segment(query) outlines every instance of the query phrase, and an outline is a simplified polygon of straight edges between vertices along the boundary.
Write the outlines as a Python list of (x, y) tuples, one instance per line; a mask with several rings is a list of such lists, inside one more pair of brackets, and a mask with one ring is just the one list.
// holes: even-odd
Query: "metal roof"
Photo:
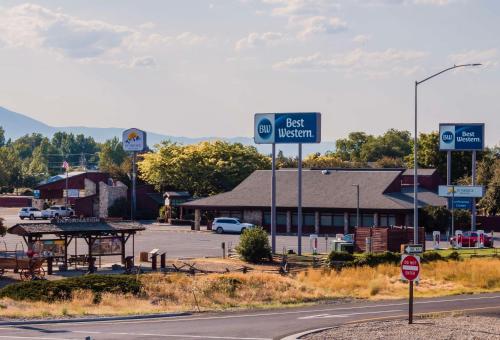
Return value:
[(8, 233), (24, 236), (34, 236), (46, 234), (54, 234), (73, 235), (78, 234), (97, 235), (102, 234), (127, 233), (133, 233), (137, 231), (145, 230), (145, 227), (140, 224), (133, 222), (64, 222), (60, 223), (20, 223), (13, 226), (8, 229)]
[[(357, 202), (356, 189), (352, 185), (359, 185), (360, 191), (360, 208), (367, 209), (408, 210), (413, 207), (413, 195), (401, 188), (401, 176), (404, 170), (400, 169), (374, 170), (356, 170), (342, 169), (325, 171), (304, 169), (303, 174), (302, 207), (307, 208), (348, 209), (356, 208)], [(231, 207), (269, 207), (271, 203), (271, 170), (258, 170), (253, 173), (232, 191), (185, 203), (182, 205), (188, 207), (214, 208)], [(277, 207), (292, 208), (297, 206), (297, 169), (292, 169), (276, 171)], [(422, 193), (419, 197), (419, 206), (432, 205), (446, 205), (446, 200), (440, 197), (436, 193), (420, 188)]]

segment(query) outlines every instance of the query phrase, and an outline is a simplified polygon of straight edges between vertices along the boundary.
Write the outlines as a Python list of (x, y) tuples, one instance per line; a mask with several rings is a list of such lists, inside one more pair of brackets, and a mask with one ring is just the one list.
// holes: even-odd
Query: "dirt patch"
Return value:
[(416, 320), (413, 325), (409, 325), (407, 320), (378, 321), (338, 326), (326, 331), (306, 336), (300, 339), (316, 340), (333, 339), (337, 340), (348, 339), (373, 339), (398, 340), (409, 338), (416, 340), (433, 339), (439, 340), (460, 339), (473, 339), (496, 340), (500, 339), (500, 311), (495, 316), (458, 316), (436, 317), (425, 318)]

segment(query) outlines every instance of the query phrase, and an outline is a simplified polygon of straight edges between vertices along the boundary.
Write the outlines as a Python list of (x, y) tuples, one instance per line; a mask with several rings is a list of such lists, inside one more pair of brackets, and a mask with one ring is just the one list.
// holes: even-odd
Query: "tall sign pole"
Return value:
[(303, 225), (302, 210), (302, 145), (300, 142), (298, 145), (298, 172), (297, 176), (298, 180), (297, 197), (297, 224), (298, 230), (297, 234), (298, 238), (298, 256), (302, 255), (302, 229)]
[(298, 195), (297, 201), (298, 221), (297, 225), (298, 229), (298, 254), (301, 254), (302, 246), (301, 242), (302, 228), (302, 143), (320, 143), (321, 139), (321, 114), (317, 112), (297, 112), (295, 113), (256, 113), (254, 116), (254, 140), (256, 144), (272, 144), (272, 164), (271, 187), (271, 239), (273, 254), (276, 250), (276, 207), (278, 203), (276, 201), (276, 175), (275, 152), (275, 144), (298, 144), (298, 187), (297, 191)]
[(136, 165), (137, 152), (135, 150), (132, 154), (132, 182), (131, 203), (131, 221), (132, 219), (133, 221), (136, 216), (136, 178), (137, 174)]
[[(473, 196), (472, 200), (471, 213), (471, 231), (475, 231), (476, 229), (476, 200)], [(476, 186), (476, 150), (473, 150), (472, 153), (472, 174), (471, 172), (472, 180), (472, 186)]]
[(276, 252), (276, 147), (274, 142), (272, 145), (272, 165), (271, 188), (271, 235), (272, 253), (275, 254)]
[(137, 170), (136, 166), (137, 158), (137, 153), (142, 152), (147, 150), (147, 136), (146, 132), (135, 128), (130, 128), (132, 129), (125, 130), (122, 135), (122, 146), (124, 150), (132, 153), (132, 171), (131, 178), (132, 186), (130, 195), (131, 199), (131, 219), (133, 220), (136, 216), (137, 201), (136, 196), (136, 184)]

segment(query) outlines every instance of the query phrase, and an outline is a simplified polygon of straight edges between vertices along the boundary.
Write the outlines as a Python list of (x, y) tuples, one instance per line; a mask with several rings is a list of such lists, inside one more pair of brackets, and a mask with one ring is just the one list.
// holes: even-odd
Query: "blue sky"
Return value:
[(486, 122), (487, 144), (500, 144), (500, 68), (500, 1), (490, 0), (294, 0), (175, 1), (131, 0), (41, 1), (27, 2), (2, 0), (0, 6), (0, 105), (54, 125), (137, 127), (166, 134), (188, 136), (252, 136), (253, 112), (322, 111), (323, 140), (335, 140), (354, 130), (381, 133), (389, 128), (413, 130), (413, 82), (454, 63), (483, 62), (483, 67), (451, 72), (421, 85), (419, 92), (419, 124), (422, 131), (436, 130), (440, 122)]

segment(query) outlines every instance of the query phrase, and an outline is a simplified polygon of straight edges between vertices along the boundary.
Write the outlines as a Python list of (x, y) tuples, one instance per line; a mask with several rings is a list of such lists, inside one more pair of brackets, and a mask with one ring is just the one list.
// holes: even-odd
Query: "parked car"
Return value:
[(216, 231), (219, 235), (226, 232), (238, 233), (242, 233), (245, 229), (255, 227), (254, 224), (240, 222), (240, 220), (236, 218), (224, 217), (218, 217), (220, 218), (215, 218), (212, 225), (212, 229)]
[[(462, 246), (465, 247), (475, 247), (478, 241), (478, 236), (477, 232), (465, 231), (462, 236), (461, 241), (462, 239)], [(484, 239), (483, 243), (485, 247), (492, 247), (493, 245), (493, 240), (492, 236), (485, 234), (483, 234), (483, 239)], [(450, 238), (450, 244), (453, 244), (452, 245), (457, 243), (457, 237), (455, 236)]]
[(43, 218), (50, 218), (69, 217), (74, 216), (74, 210), (63, 205), (54, 205), (49, 208), (42, 211), (42, 214)]
[(39, 209), (32, 207), (24, 207), (20, 209), (18, 216), (19, 216), (21, 220), (25, 220), (23, 219), (28, 218), (31, 220), (39, 219), (44, 218), (41, 211)]

